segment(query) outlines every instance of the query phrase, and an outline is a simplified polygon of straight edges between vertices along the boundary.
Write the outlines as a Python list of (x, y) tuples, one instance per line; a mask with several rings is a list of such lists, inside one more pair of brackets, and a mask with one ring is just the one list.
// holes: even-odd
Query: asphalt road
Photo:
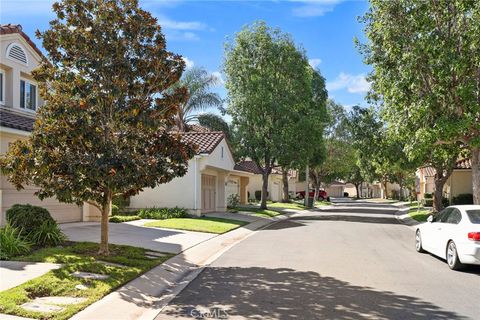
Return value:
[(365, 203), (337, 204), (334, 208), (298, 215), (258, 232), (240, 243), (224, 254), (202, 273), (178, 296), (171, 303), (157, 319), (227, 318), (232, 319), (480, 319), (480, 268), (472, 267), (462, 272), (452, 272), (443, 261), (428, 254), (418, 254), (414, 249), (414, 230), (397, 222), (393, 214), (398, 209), (388, 205)]

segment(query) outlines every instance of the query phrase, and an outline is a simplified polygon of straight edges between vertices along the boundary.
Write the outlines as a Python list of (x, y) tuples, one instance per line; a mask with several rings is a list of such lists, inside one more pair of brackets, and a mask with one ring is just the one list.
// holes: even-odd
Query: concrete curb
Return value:
[(409, 227), (414, 230), (417, 228), (415, 227), (421, 223), (411, 218), (408, 213), (410, 209), (410, 207), (406, 207), (402, 206), (401, 208), (394, 213), (396, 219), (401, 223)]
[(195, 245), (148, 271), (141, 276), (133, 280), (94, 303), (72, 317), (71, 320), (89, 320), (93, 319), (100, 320), (139, 319), (151, 320), (158, 318), (163, 308), (173, 299), (210, 264), (226, 251), (256, 232), (273, 224), (287, 219), (293, 215), (304, 211), (289, 212), (269, 219), (259, 218), (244, 226), (212, 238)]

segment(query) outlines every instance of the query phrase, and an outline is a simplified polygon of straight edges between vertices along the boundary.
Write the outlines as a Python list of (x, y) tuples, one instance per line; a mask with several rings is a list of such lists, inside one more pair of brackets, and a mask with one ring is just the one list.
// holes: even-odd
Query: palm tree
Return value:
[(181, 79), (176, 86), (183, 86), (188, 89), (189, 97), (186, 103), (180, 105), (176, 117), (176, 124), (180, 132), (181, 131), (188, 131), (188, 123), (197, 118), (197, 113), (204, 110), (209, 107), (220, 107), (223, 101), (218, 94), (210, 91), (211, 87), (215, 86), (220, 81), (217, 77), (209, 73), (204, 68), (191, 68), (185, 72)]

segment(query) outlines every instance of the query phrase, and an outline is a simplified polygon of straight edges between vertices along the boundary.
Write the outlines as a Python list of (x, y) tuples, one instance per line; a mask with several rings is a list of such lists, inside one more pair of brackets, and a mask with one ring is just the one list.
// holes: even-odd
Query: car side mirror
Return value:
[(433, 215), (429, 215), (427, 219), (427, 222), (432, 223), (433, 221)]

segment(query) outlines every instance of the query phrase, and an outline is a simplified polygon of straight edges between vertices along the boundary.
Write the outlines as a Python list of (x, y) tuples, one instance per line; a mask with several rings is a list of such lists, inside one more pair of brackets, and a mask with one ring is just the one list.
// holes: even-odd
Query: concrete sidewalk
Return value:
[(275, 222), (287, 219), (292, 214), (286, 214), (269, 219), (259, 218), (249, 224), (227, 233), (215, 237), (190, 248), (149, 271), (108, 295), (101, 300), (91, 305), (71, 318), (75, 320), (89, 320), (94, 319), (99, 320), (142, 319), (153, 320), (162, 309), (176, 294), (199, 274), (203, 268), (211, 263), (223, 253), (239, 242), (255, 233), (255, 231)]

